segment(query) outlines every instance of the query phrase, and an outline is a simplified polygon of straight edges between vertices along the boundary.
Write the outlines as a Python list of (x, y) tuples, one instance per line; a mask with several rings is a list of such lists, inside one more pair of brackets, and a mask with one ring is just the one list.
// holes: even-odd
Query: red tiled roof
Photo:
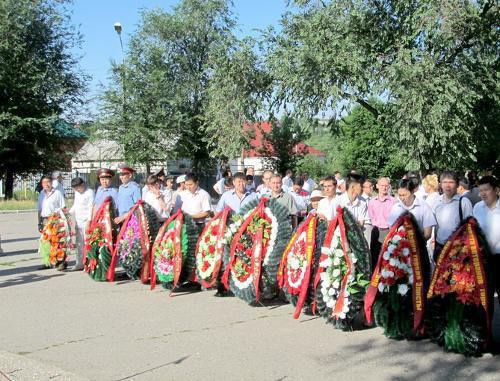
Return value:
[[(244, 157), (261, 157), (265, 156), (261, 151), (266, 147), (268, 152), (273, 152), (273, 148), (270, 142), (264, 140), (263, 135), (271, 132), (272, 126), (268, 120), (263, 122), (257, 122), (252, 125), (246, 124), (243, 126), (244, 130), (253, 129), (253, 133), (254, 137), (250, 141), (250, 149), (245, 150)], [(320, 157), (324, 157), (327, 155), (325, 153), (314, 148), (302, 142), (300, 142), (295, 146), (295, 150), (300, 153), (305, 154), (309, 154)]]

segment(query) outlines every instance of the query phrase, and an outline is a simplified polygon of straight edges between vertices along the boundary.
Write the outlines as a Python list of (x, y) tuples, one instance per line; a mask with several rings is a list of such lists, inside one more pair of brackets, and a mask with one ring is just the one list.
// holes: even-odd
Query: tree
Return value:
[[(359, 173), (371, 178), (376, 178), (381, 175), (395, 177), (402, 175), (405, 171), (405, 162), (399, 152), (397, 144), (393, 138), (391, 132), (384, 126), (366, 109), (358, 105), (340, 122), (340, 132), (338, 141), (339, 149), (339, 159), (344, 169), (356, 169)], [(371, 100), (372, 105), (378, 103)]]
[(80, 36), (71, 25), (67, 11), (64, 7), (65, 1), (47, 0), (34, 1), (26, 0), (0, 0), (0, 176), (6, 179), (6, 198), (12, 198), (14, 174), (23, 175), (60, 167), (68, 147), (63, 146), (54, 128), (55, 122), (63, 112), (67, 112), (81, 101), (86, 77), (77, 69), (77, 60), (70, 51), (80, 43)]
[[(391, 139), (397, 142), (401, 152), (405, 156), (407, 169), (448, 166), (457, 168), (474, 165), (478, 148), (488, 142), (475, 138), (476, 134), (484, 136), (498, 130), (498, 119), (491, 124), (485, 124), (484, 113), (476, 112), (485, 104), (496, 113), (499, 107), (499, 74), (498, 45), (500, 30), (498, 23), (500, 16), (498, 3), (493, 0), (464, 1), (370, 0), (312, 1), (296, 0), (297, 11), (284, 15), (280, 33), (270, 32), (267, 37), (269, 70), (275, 79), (275, 93), (282, 105), (293, 106), (297, 114), (313, 116), (326, 110), (342, 112), (357, 103), (374, 115), (391, 133)], [(369, 101), (372, 97), (383, 99), (384, 103), (376, 106)]]
[(132, 38), (123, 66), (116, 63), (113, 67), (112, 86), (104, 93), (103, 112), (103, 130), (105, 134), (122, 144), (130, 160), (143, 163), (155, 159), (161, 159), (177, 154), (192, 158), (194, 168), (199, 169), (208, 165), (210, 145), (205, 136), (208, 115), (213, 116), (213, 106), (209, 105), (210, 82), (220, 60), (219, 54), (228, 55), (235, 40), (231, 32), (236, 23), (225, 0), (183, 0), (169, 13), (159, 9), (143, 12), (139, 29)]
[(287, 115), (285, 115), (280, 122), (275, 121), (271, 125), (271, 130), (268, 132), (263, 131), (263, 141), (260, 153), (264, 155), (266, 166), (275, 170), (279, 173), (285, 173), (287, 169), (295, 169), (300, 161), (307, 153), (304, 148), (297, 146), (309, 137), (308, 126), (302, 124)]

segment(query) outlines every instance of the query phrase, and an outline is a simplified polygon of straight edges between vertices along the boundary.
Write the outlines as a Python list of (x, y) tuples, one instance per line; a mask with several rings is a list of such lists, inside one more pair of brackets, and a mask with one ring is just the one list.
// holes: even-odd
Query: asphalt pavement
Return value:
[[(0, 214), (0, 231), (4, 253), (0, 257), (0, 380), (223, 380), (500, 380), (500, 363), (497, 357), (487, 354), (480, 358), (466, 358), (460, 355), (446, 353), (429, 341), (396, 341), (385, 338), (379, 328), (353, 332), (341, 332), (325, 324), (324, 319), (303, 315), (297, 321), (292, 318), (293, 307), (285, 304), (251, 307), (236, 298), (215, 298), (212, 292), (185, 293), (172, 297), (160, 287), (153, 291), (139, 282), (123, 281), (112, 283), (96, 283), (83, 272), (62, 273), (55, 270), (37, 270), (40, 263), (37, 253), (38, 237), (35, 212), (18, 214)], [(500, 332), (500, 320), (496, 315), (495, 332)]]

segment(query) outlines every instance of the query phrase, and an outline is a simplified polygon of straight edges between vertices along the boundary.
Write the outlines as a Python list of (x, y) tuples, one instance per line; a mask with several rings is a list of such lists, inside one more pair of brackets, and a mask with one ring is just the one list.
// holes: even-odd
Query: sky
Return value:
[[(122, 37), (125, 50), (130, 36), (136, 30), (139, 20), (141, 9), (151, 9), (159, 7), (169, 12), (180, 0), (74, 0), (70, 8), (72, 12), (72, 22), (78, 26), (83, 38), (82, 48), (74, 53), (82, 56), (80, 65), (84, 72), (92, 77), (89, 87), (89, 95), (92, 99), (98, 94), (101, 84), (106, 84), (111, 60), (120, 61), (122, 56), (119, 38), (113, 26), (116, 21), (122, 24)], [(256, 35), (256, 29), (264, 29), (270, 25), (278, 27), (281, 14), (286, 11), (286, 0), (233, 0), (234, 5), (233, 11), (237, 18), (238, 24), (236, 34), (240, 37), (248, 35)], [(89, 107), (91, 113), (95, 112), (96, 106), (95, 100)]]

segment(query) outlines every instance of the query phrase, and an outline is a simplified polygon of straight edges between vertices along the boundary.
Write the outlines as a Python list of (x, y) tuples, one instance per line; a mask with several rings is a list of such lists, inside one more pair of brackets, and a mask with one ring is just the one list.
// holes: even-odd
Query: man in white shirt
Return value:
[(172, 201), (172, 196), (171, 192), (162, 192), (161, 187), (161, 183), (159, 179), (156, 175), (150, 175), (147, 180), (146, 183), (148, 190), (143, 196), (143, 200), (150, 206), (154, 209), (159, 221), (163, 222), (169, 217), (173, 202)]
[(318, 217), (324, 220), (329, 221), (333, 220), (336, 214), (336, 201), (335, 199), (337, 182), (334, 177), (328, 175), (323, 181), (323, 194), (324, 198), (320, 200), (318, 204), (317, 213)]
[(177, 210), (181, 209), (183, 200), (182, 199), (183, 195), (187, 192), (186, 190), (185, 181), (186, 175), (181, 175), (176, 178), (177, 189), (173, 192), (172, 197), (173, 203), (174, 201), (173, 213), (177, 212)]
[(479, 181), (479, 192), (482, 200), (475, 205), (473, 211), (473, 215), (477, 220), (481, 229), (485, 236), (490, 250), (492, 254), (492, 266), (494, 283), (494, 287), (498, 295), (500, 295), (500, 201), (498, 193), (499, 189), (499, 184), (497, 179), (493, 176), (483, 176)]
[(205, 223), (211, 212), (211, 199), (209, 193), (199, 187), (199, 180), (197, 175), (193, 173), (188, 173), (185, 178), (185, 185), (188, 190), (182, 194), (182, 211), (191, 216), (197, 225), (200, 233), (201, 232)]
[(297, 218), (298, 216), (298, 223), (302, 222), (302, 221), (307, 214), (308, 209), (310, 202), (310, 194), (303, 190), (304, 180), (299, 177), (294, 180), (292, 188), (288, 192), (293, 196), (297, 206), (298, 213)]
[(304, 190), (309, 193), (310, 193), (316, 188), (316, 184), (314, 180), (310, 178), (308, 172), (305, 172), (301, 174), (304, 181), (304, 183), (303, 190)]
[(347, 176), (346, 187), (346, 191), (341, 195), (337, 197), (337, 206), (344, 207), (348, 209), (354, 217), (362, 229), (365, 223), (368, 218), (367, 203), (360, 197), (362, 190), (362, 180), (360, 176), (356, 174), (351, 174)]
[(457, 194), (458, 182), (458, 178), (455, 172), (449, 171), (444, 171), (440, 177), (440, 182), (443, 193), (440, 197), (433, 211), (437, 221), (436, 232), (436, 245), (434, 253), (434, 261), (437, 262), (438, 257), (446, 241), (457, 228), (462, 220), (472, 215), (472, 204), (468, 199)]
[(88, 188), (84, 181), (79, 177), (72, 180), (71, 185), (75, 193), (73, 205), (70, 210), (70, 213), (73, 217), (75, 222), (76, 240), (76, 252), (75, 265), (68, 271), (79, 271), (83, 269), (83, 253), (85, 245), (86, 233), (91, 220), (94, 197), (94, 193), (92, 189)]
[(294, 182), (293, 181), (293, 174), (292, 170), (288, 169), (285, 174), (285, 175), (282, 180), (282, 186), (284, 191), (288, 191), (287, 192), (292, 190)]
[(39, 195), (37, 205), (39, 221), (39, 231), (42, 231), (48, 217), (57, 210), (61, 208), (65, 207), (65, 203), (63, 194), (59, 190), (52, 188), (52, 179), (47, 176), (43, 176), (41, 180), (42, 190)]

